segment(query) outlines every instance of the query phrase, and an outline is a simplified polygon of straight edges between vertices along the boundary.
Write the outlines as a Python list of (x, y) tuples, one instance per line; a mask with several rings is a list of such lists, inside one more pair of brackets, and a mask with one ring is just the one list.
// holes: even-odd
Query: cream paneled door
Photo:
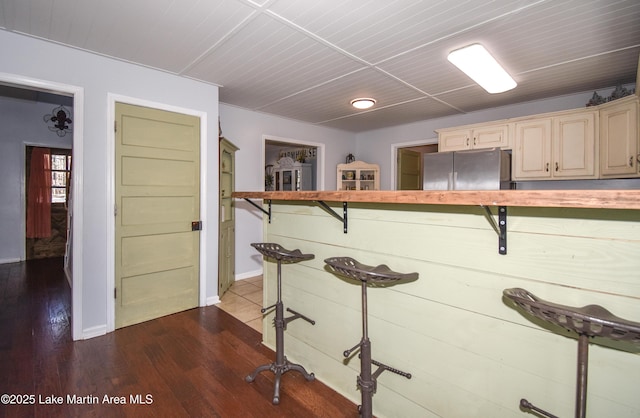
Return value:
[(198, 306), (199, 290), (199, 231), (192, 231), (192, 221), (199, 221), (200, 121), (197, 117), (149, 108), (116, 103), (115, 192), (116, 197), (115, 220), (115, 327), (119, 328)]

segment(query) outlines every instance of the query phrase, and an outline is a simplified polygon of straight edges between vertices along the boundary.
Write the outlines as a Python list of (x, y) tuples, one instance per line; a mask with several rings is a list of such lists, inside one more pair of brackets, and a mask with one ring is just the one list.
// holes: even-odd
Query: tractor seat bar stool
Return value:
[(275, 376), (275, 383), (273, 399), (273, 404), (279, 404), (280, 398), (280, 384), (281, 376), (290, 370), (298, 371), (304, 376), (307, 381), (311, 381), (315, 379), (314, 373), (308, 373), (303, 366), (288, 361), (284, 353), (284, 331), (288, 323), (296, 319), (301, 318), (315, 326), (315, 321), (287, 307), (287, 311), (295, 315), (284, 319), (284, 309), (282, 298), (281, 266), (283, 262), (289, 264), (312, 259), (316, 256), (312, 254), (303, 254), (299, 249), (293, 250), (287, 250), (278, 244), (272, 243), (253, 243), (250, 245), (267, 258), (275, 259), (277, 262), (277, 300), (275, 304), (261, 309), (262, 314), (275, 307), (275, 313), (274, 324), (276, 332), (276, 358), (275, 362), (259, 366), (249, 375), (244, 379), (249, 383), (253, 382), (259, 373), (266, 370), (273, 372)]
[[(582, 307), (572, 307), (549, 302), (539, 298), (524, 289), (517, 288), (503, 290), (503, 295), (529, 314), (544, 321), (577, 333), (579, 337), (578, 342), (578, 349), (575, 418), (582, 418), (586, 417), (587, 386), (589, 337), (600, 337), (607, 338), (617, 341), (628, 341), (640, 346), (640, 323), (627, 320), (616, 316), (600, 305), (590, 305)], [(551, 418), (558, 418), (553, 415), (535, 406), (523, 398), (520, 403), (521, 409), (530, 410)]]
[[(357, 379), (357, 384), (360, 389), (362, 403), (359, 407), (360, 415), (365, 418), (372, 418), (372, 399), (377, 387), (377, 377), (386, 370), (410, 379), (412, 375), (391, 367), (372, 359), (371, 350), (371, 342), (368, 337), (367, 300), (367, 284), (376, 285), (393, 284), (394, 282), (416, 280), (419, 273), (410, 273), (406, 274), (394, 272), (387, 265), (370, 266), (364, 265), (349, 257), (332, 257), (324, 260), (333, 272), (361, 282), (362, 298), (362, 337), (359, 343), (353, 347), (343, 352), (344, 357), (349, 357), (353, 351), (360, 348), (360, 374)], [(372, 375), (372, 364), (379, 367)]]

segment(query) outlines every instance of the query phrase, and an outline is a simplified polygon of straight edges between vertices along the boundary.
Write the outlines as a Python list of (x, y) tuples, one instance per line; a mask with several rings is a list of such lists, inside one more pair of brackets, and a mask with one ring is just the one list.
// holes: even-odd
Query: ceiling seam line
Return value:
[(221, 85), (208, 81), (201, 80), (197, 78), (181, 75), (177, 72), (153, 66), (107, 54), (58, 41), (21, 31), (11, 30), (8, 32), (35, 39), (45, 42), (69, 48), (75, 50), (84, 52), (89, 54), (106, 58), (121, 62), (127, 63), (135, 66), (150, 69), (164, 73), (193, 79), (206, 84), (222, 87)]
[(356, 113), (341, 116), (326, 120), (317, 122), (314, 122), (314, 124), (322, 124), (334, 121), (358, 116), (369, 113), (373, 113), (377, 111), (391, 108), (395, 107), (399, 105), (410, 103), (426, 99), (426, 97), (420, 97), (418, 98), (412, 99), (401, 102), (396, 103), (363, 111)]
[(366, 68), (359, 68), (361, 69), (354, 70), (345, 74), (317, 84), (313, 86), (300, 90), (278, 99), (260, 106), (251, 109), (255, 110), (260, 110), (266, 107), (296, 96), (298, 95), (326, 85), (333, 82), (362, 71), (366, 70)]
[[(372, 113), (381, 110), (392, 108), (398, 106), (423, 100), (431, 98), (429, 97), (421, 97), (412, 99), (399, 102), (385, 106), (372, 109), (366, 111), (342, 116), (322, 121), (317, 122), (313, 122), (313, 124), (321, 124), (328, 123), (333, 121), (345, 119), (359, 116), (366, 113)], [(467, 112), (457, 108), (456, 107), (436, 98), (432, 98), (452, 108), (453, 109), (466, 114)]]
[(264, 10), (269, 7), (276, 1), (274, 0), (270, 0), (261, 6), (251, 1), (241, 1), (242, 3), (255, 9), (237, 25), (234, 27), (217, 42), (197, 57), (189, 64), (181, 69), (176, 74), (183, 76), (186, 71), (188, 71), (205, 59), (208, 55), (217, 49), (235, 35), (252, 21), (256, 19), (260, 14), (264, 14)]
[(269, 15), (273, 18), (283, 23), (304, 35), (324, 45), (346, 57), (368, 67), (373, 67), (373, 64), (345, 50), (325, 39), (304, 28), (274, 12), (266, 9), (265, 14)]
[(243, 28), (258, 17), (260, 15), (260, 11), (254, 10), (250, 14), (223, 36), (222, 35), (221, 39), (197, 57), (190, 63), (181, 69), (177, 74), (183, 76), (185, 72), (187, 72), (200, 63), (207, 57), (239, 32)]
[(594, 54), (573, 59), (540, 67), (533, 69), (528, 70), (517, 73), (516, 75), (523, 74), (527, 74), (538, 71), (542, 70), (556, 67), (567, 64), (578, 62), (592, 58), (598, 57), (640, 47), (640, 44), (637, 44), (626, 47)]
[(523, 7), (519, 9), (510, 11), (503, 14), (465, 28), (450, 34), (446, 35), (402, 52), (393, 56), (384, 59), (374, 64), (375, 65), (379, 65), (407, 54), (455, 36), (477, 28), (486, 24), (500, 19), (504, 17), (538, 5), (547, 1), (548, 0), (539, 0), (539, 1)]

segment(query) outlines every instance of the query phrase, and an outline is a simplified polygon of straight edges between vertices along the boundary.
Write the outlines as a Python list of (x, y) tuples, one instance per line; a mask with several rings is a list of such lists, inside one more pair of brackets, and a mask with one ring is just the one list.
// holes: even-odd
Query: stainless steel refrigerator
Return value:
[(511, 188), (511, 156), (509, 152), (497, 148), (423, 154), (423, 190), (494, 190)]

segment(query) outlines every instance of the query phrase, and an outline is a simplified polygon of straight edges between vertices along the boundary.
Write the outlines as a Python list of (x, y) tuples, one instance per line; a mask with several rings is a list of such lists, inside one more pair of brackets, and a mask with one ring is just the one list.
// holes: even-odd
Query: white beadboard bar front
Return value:
[[(424, 203), (433, 197), (411, 197), (415, 202), (401, 203), (389, 192), (368, 192), (368, 201), (358, 192), (337, 196), (332, 192), (315, 192), (314, 198), (265, 192), (236, 192), (238, 198), (271, 199), (271, 222), (264, 221), (264, 241), (315, 254), (315, 260), (282, 265), (284, 305), (317, 321), (315, 325), (299, 320), (290, 323), (285, 334), (286, 357), (315, 373), (317, 378), (359, 404), (361, 398), (355, 382), (360, 369), (357, 354), (346, 363), (342, 353), (361, 339), (361, 298), (359, 285), (328, 272), (323, 259), (334, 256), (350, 256), (367, 265), (387, 264), (395, 272), (419, 272), (418, 281), (385, 287), (370, 287), (368, 293), (369, 331), (374, 359), (413, 375), (410, 380), (386, 371), (379, 376), (373, 402), (374, 415), (381, 417), (529, 417), (518, 408), (521, 397), (560, 417), (574, 416), (577, 350), (576, 336), (528, 317), (501, 297), (505, 288), (521, 287), (548, 301), (575, 306), (598, 304), (626, 319), (640, 322), (640, 209), (638, 191), (624, 191), (616, 197), (609, 193), (591, 194), (578, 200), (570, 193), (554, 201), (551, 194), (513, 196), (499, 192), (484, 196), (478, 191), (467, 202), (444, 192), (444, 204)], [(640, 347), (595, 338), (590, 346), (587, 417), (640, 417)], [(498, 254), (497, 236), (479, 205), (493, 199), (494, 204), (508, 203), (508, 255)], [(276, 296), (276, 264), (268, 260), (264, 265), (264, 306), (274, 303)], [(340, 215), (343, 201), (348, 201), (348, 233), (343, 232), (342, 224), (311, 200), (324, 200)], [(271, 313), (263, 321), (264, 344), (273, 348), (276, 342)], [(286, 397), (286, 378), (282, 390)]]

